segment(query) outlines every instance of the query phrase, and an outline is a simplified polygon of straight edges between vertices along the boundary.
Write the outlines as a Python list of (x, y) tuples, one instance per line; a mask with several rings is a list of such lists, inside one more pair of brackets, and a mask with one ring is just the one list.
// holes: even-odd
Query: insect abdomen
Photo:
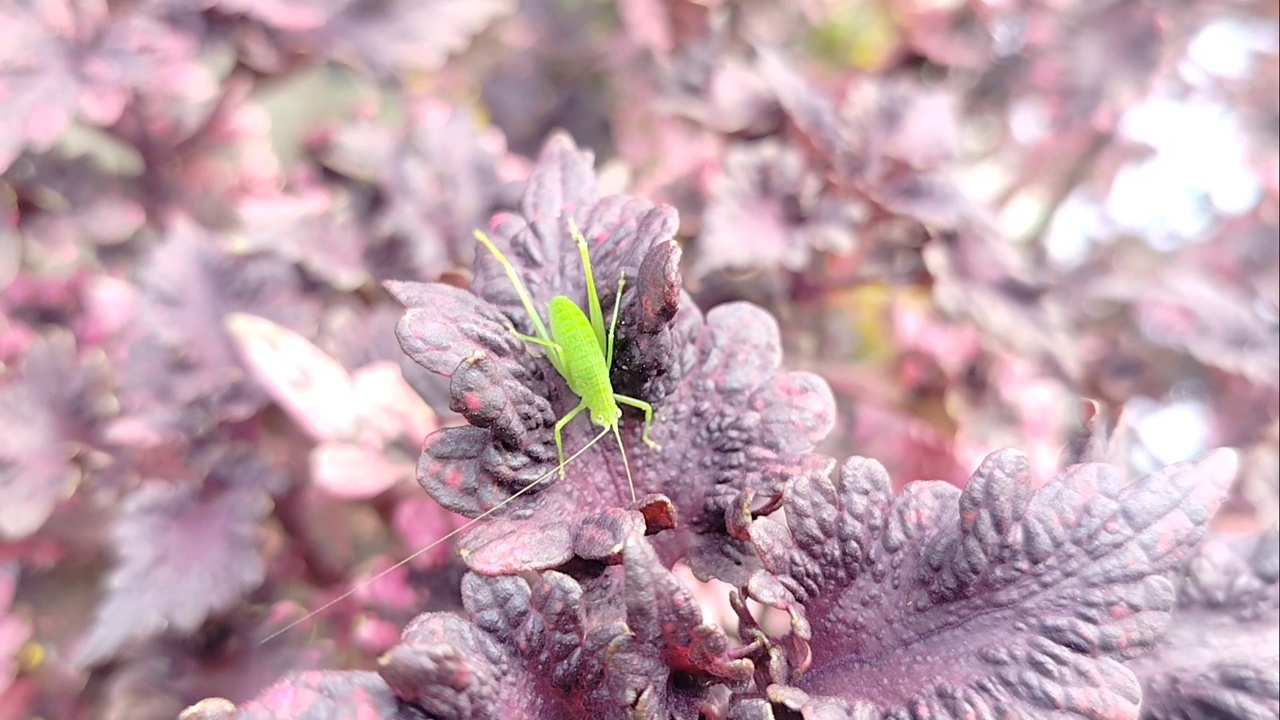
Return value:
[(603, 351), (588, 319), (583, 310), (567, 297), (557, 296), (552, 299), (549, 308), (551, 331), (554, 341), (561, 346), (565, 369), (565, 378), (571, 389), (590, 406), (598, 405), (598, 399), (607, 398), (612, 399), (612, 389)]

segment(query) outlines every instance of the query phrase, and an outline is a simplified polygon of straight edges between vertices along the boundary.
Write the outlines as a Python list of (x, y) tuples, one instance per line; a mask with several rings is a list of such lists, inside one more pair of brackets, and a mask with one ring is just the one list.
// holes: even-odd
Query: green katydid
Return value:
[(614, 392), (609, 375), (612, 366), (614, 345), (625, 275), (620, 276), (610, 327), (606, 336), (603, 324), (603, 314), (594, 280), (587, 242), (571, 218), (569, 228), (581, 254), (586, 280), (590, 317), (571, 299), (562, 295), (553, 297), (549, 304), (550, 335), (517, 272), (505, 256), (482, 231), (477, 230), (474, 235), (497, 259), (512, 282), (535, 327), (536, 337), (512, 331), (520, 339), (542, 346), (548, 359), (581, 401), (557, 422), (554, 429), (561, 479), (565, 474), (562, 429), (584, 410), (589, 410), (592, 424), (612, 431), (619, 445), (633, 501), (636, 495), (618, 424), (622, 414), (620, 404), (637, 408), (645, 414), (642, 439), (650, 447), (658, 450), (658, 445), (648, 436), (653, 417), (653, 407), (644, 401)]
[[(581, 255), (588, 293), (588, 314), (571, 299), (562, 295), (553, 297), (549, 304), (549, 333), (518, 273), (505, 256), (482, 231), (476, 230), (475, 237), (498, 261), (511, 281), (535, 329), (536, 337), (510, 330), (517, 338), (543, 347), (548, 360), (579, 399), (579, 403), (556, 422), (554, 430), (558, 461), (557, 466), (467, 522), (311, 612), (267, 636), (264, 643), (322, 612), (498, 511), (558, 472), (563, 480), (566, 467), (611, 432), (617, 440), (633, 503), (637, 499), (630, 469), (619, 428), (622, 412), (620, 405), (632, 406), (645, 414), (641, 438), (650, 448), (661, 449), (648, 435), (653, 419), (653, 407), (644, 401), (613, 392), (610, 373), (625, 276), (620, 276), (611, 321), (606, 335), (603, 314), (594, 280), (587, 242), (571, 218), (568, 227)], [(564, 455), (562, 429), (585, 410), (589, 411), (590, 422), (602, 429), (593, 439), (566, 459)]]

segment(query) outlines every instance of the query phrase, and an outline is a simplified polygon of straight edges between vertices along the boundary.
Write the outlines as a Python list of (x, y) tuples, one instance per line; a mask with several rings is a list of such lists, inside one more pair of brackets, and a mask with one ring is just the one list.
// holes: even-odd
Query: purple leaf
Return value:
[(350, 375), (340, 364), (302, 336), (258, 316), (232, 312), (225, 323), (250, 373), (302, 431), (319, 444), (310, 454), (311, 482), (336, 498), (365, 499), (375, 497), (399, 481), (412, 478), (422, 439), (439, 426), (434, 413), (405, 382), (397, 365), (388, 361), (370, 363)]
[(1202, 363), (1241, 375), (1257, 384), (1274, 388), (1280, 386), (1280, 322), (1261, 309), (1256, 298), (1204, 277), (1185, 274), (1170, 274), (1159, 287), (1148, 289), (1136, 298), (1138, 321), (1144, 331), (1159, 343), (1183, 348)]
[(627, 543), (624, 558), (626, 577), (626, 626), (631, 630), (616, 647), (611, 663), (620, 691), (638, 716), (659, 718), (676, 717), (699, 718), (703, 703), (708, 701), (704, 689), (715, 681), (743, 687), (752, 675), (752, 663), (745, 659), (731, 659), (729, 640), (720, 628), (702, 622), (702, 608), (694, 596), (668, 571), (647, 541), (632, 537)]
[(357, 406), (359, 401), (352, 378), (342, 366), (301, 335), (261, 317), (244, 313), (232, 313), (226, 316), (224, 325), (248, 370), (267, 393), (310, 438), (319, 442), (355, 437), (359, 422)]
[(1235, 455), (1219, 450), (1196, 462), (1172, 466), (1127, 487), (1105, 464), (1075, 465), (1043, 488), (1034, 489), (1026, 459), (1011, 450), (990, 455), (961, 491), (942, 482), (914, 482), (892, 500), (890, 480), (879, 463), (856, 457), (844, 463), (838, 486), (827, 479), (800, 479), (789, 488), (785, 523), (771, 517), (756, 520), (750, 534), (770, 574), (758, 573), (748, 586), (752, 595), (792, 612), (789, 663), (795, 674), (773, 680), (807, 693), (806, 712), (828, 705), (943, 718), (1004, 715), (1044, 718), (1137, 718), (1141, 693), (1136, 677), (1120, 663), (1149, 651), (1162, 637), (1175, 596), (1165, 575), (1195, 547), (1235, 476)]
[(384, 0), (374, 3), (356, 0), (347, 3), (340, 13), (314, 34), (314, 41), (331, 57), (353, 60), (376, 74), (396, 76), (407, 70), (436, 71), (449, 56), (466, 48), (473, 37), (495, 20), (509, 13), (514, 7), (512, 0)]
[[(662, 492), (677, 502), (682, 534), (661, 544), (666, 561), (691, 553), (696, 571), (733, 576), (748, 559), (739, 542), (725, 543), (725, 513), (747, 489), (769, 497), (780, 494), (783, 481), (799, 472), (825, 468), (828, 461), (810, 452), (834, 422), (833, 399), (825, 383), (809, 373), (778, 373), (781, 352), (776, 323), (763, 310), (744, 304), (727, 305), (704, 316), (680, 291), (673, 211), (622, 195), (596, 200), (590, 153), (578, 151), (566, 137), (550, 140), (529, 183), (523, 206), (526, 217), (498, 216), (492, 238), (516, 268), (537, 307), (544, 308), (554, 295), (565, 295), (585, 306), (587, 296), (580, 256), (569, 235), (567, 218), (576, 217), (590, 246), (593, 269), (606, 317), (612, 311), (619, 274), (627, 278), (611, 376), (614, 391), (646, 400), (656, 407), (652, 437), (664, 447), (656, 452), (641, 444), (639, 413), (625, 417), (621, 425), (637, 496)], [(509, 279), (491, 255), (478, 256), (474, 295), (447, 286), (393, 283), (387, 286), (408, 309), (396, 332), (406, 353), (428, 370), (451, 377), (451, 404), (473, 427), (447, 428), (428, 437), (419, 466), (419, 480), (432, 496), (454, 512), (474, 517), (555, 468), (554, 422), (578, 403), (551, 366), (510, 334), (511, 326), (531, 335), (535, 329)], [(512, 509), (465, 536), (460, 544), (469, 565), (482, 573), (503, 573), (556, 566), (571, 557), (576, 529), (599, 512), (628, 505), (631, 495), (616, 444), (602, 442), (568, 468), (572, 481), (551, 483), (513, 502)], [(564, 429), (566, 454), (584, 446), (595, 433), (580, 419)]]
[(1263, 720), (1280, 715), (1280, 566), (1280, 539), (1275, 526), (1269, 531), (1242, 543), (1211, 539), (1186, 564), (1186, 577), (1182, 580), (1169, 632), (1153, 652), (1126, 664), (1143, 684), (1143, 719), (1148, 720), (1177, 720), (1221, 717), (1242, 720)]
[(573, 718), (628, 717), (693, 720), (711, 697), (707, 689), (719, 681), (742, 682), (750, 675), (750, 661), (729, 659), (727, 637), (716, 627), (703, 624), (698, 604), (661, 563), (647, 541), (632, 535), (626, 542), (624, 565), (583, 581), (549, 570), (534, 578), (465, 576), (462, 593), (471, 622), (443, 613), (424, 614), (407, 626), (401, 643), (382, 658), (380, 671), (400, 700), (420, 706), (429, 716), (443, 718)]
[(858, 213), (854, 205), (841, 201), (827, 194), (823, 177), (807, 168), (803, 154), (772, 139), (753, 143), (730, 146), (725, 152), (722, 172), (711, 184), (703, 231), (699, 237), (694, 272), (700, 276), (719, 269), (781, 268), (798, 271), (807, 267), (814, 251), (850, 252), (854, 246), (851, 228), (855, 226)]
[(142, 336), (129, 347), (129, 360), (124, 381), (124, 403), (133, 423), (163, 434), (182, 428), (195, 433), (208, 422), (246, 418), (265, 404), (267, 395), (249, 380), (223, 322), (233, 313), (240, 312), (259, 316), (288, 327), (308, 327), (314, 318), (313, 305), (302, 297), (300, 277), (282, 261), (267, 255), (234, 256), (220, 248), (215, 238), (188, 220), (176, 219), (166, 241), (151, 255), (143, 271), (136, 333)]
[(22, 201), (40, 209), (21, 213), (20, 232), (23, 238), (50, 256), (75, 259), (93, 245), (117, 245), (133, 238), (146, 222), (146, 213), (136, 188), (115, 175), (103, 171), (99, 164), (82, 157), (66, 159), (53, 154), (24, 160), (19, 171), (8, 174), (16, 181), (14, 191)]
[(87, 4), (58, 0), (6, 6), (4, 23), (0, 27), (0, 95), (6, 98), (6, 111), (0, 125), (0, 172), (7, 168), (25, 147), (40, 153), (47, 151), (76, 118), (100, 127), (115, 123), (139, 89), (156, 85), (194, 101), (205, 99), (215, 90), (212, 76), (196, 58), (197, 41), (185, 33), (139, 13), (114, 10), (104, 3)]
[(75, 343), (69, 334), (60, 332), (36, 340), (28, 352), (21, 379), (0, 389), (0, 538), (17, 539), (29, 536), (38, 530), (53, 512), (59, 501), (68, 496), (81, 480), (84, 471), (75, 457), (83, 456), (97, 438), (99, 424), (110, 413), (106, 369), (100, 357), (84, 363), (77, 359)]
[(354, 178), (374, 184), (385, 203), (371, 223), (405, 259), (396, 267), (386, 269), (394, 279), (434, 279), (447, 269), (472, 265), (475, 243), (470, 233), (502, 205), (506, 194), (503, 166), (509, 164), (504, 137), (495, 128), (481, 126), (474, 114), (463, 108), (452, 108), (436, 101), (424, 101), (414, 105), (404, 131), (395, 132), (371, 121), (338, 129), (320, 152), (327, 165)]
[(235, 720), (401, 720), (414, 715), (406, 715), (386, 684), (377, 674), (370, 672), (339, 672), (309, 671), (288, 676), (251, 701), (242, 705), (234, 716)]
[(220, 0), (217, 5), (231, 13), (247, 13), (282, 32), (287, 45), (293, 45), (389, 78), (396, 78), (408, 71), (435, 71), (452, 54), (466, 48), (472, 38), (496, 19), (510, 12), (514, 4), (509, 0), (428, 0), (421, 2), (406, 0), (324, 0), (320, 2), (285, 0), (263, 3), (244, 0)]
[[(569, 578), (548, 572), (538, 584), (541, 591), (535, 600), (525, 582), (517, 578), (480, 578), (469, 574), (463, 581), (463, 595), (469, 611), (477, 617), (474, 624), (449, 614), (433, 613), (419, 616), (405, 628), (401, 642), (380, 660), (381, 674), (399, 699), (420, 705), (430, 716), (451, 720), (506, 717), (545, 718), (568, 717), (569, 711), (561, 686), (589, 678), (572, 674), (582, 657), (572, 652), (581, 641), (581, 629), (575, 614), (582, 590)], [(520, 634), (534, 667), (523, 667), (511, 649), (485, 631)], [(561, 606), (571, 611), (553, 624), (544, 611)], [(554, 657), (562, 663), (553, 674), (548, 662)]]
[(119, 561), (107, 580), (106, 596), (77, 658), (82, 666), (92, 666), (114, 657), (126, 644), (164, 632), (193, 633), (210, 615), (233, 607), (245, 593), (262, 583), (266, 571), (259, 553), (259, 524), (271, 508), (269, 492), (281, 484), (268, 466), (244, 462), (247, 458), (237, 454), (214, 456), (216, 464), (200, 488), (157, 480), (148, 481), (124, 499), (114, 533), (114, 549)]
[(237, 208), (241, 223), (241, 241), (246, 248), (256, 251), (278, 252), (313, 275), (340, 290), (352, 291), (370, 280), (364, 257), (369, 241), (352, 198), (338, 187), (322, 185), (315, 181), (303, 181), (286, 193), (257, 195), (240, 199)]

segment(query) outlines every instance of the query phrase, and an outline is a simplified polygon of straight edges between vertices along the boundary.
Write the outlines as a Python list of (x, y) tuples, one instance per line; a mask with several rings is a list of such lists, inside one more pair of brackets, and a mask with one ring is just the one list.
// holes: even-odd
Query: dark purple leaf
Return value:
[[(680, 292), (673, 212), (630, 197), (596, 199), (590, 157), (561, 135), (549, 143), (528, 186), (523, 217), (501, 216), (494, 221), (494, 241), (516, 267), (538, 308), (560, 293), (586, 306), (586, 292), (580, 256), (567, 231), (568, 218), (576, 216), (591, 249), (592, 264), (606, 317), (612, 311), (619, 274), (628, 277), (611, 375), (615, 391), (649, 401), (656, 407), (652, 436), (663, 448), (653, 451), (640, 443), (641, 416), (629, 412), (621, 425), (637, 496), (660, 492), (674, 499), (681, 519), (680, 537), (661, 544), (667, 562), (689, 553), (698, 572), (732, 576), (748, 558), (739, 544), (725, 544), (725, 513), (744, 489), (776, 497), (784, 481), (799, 471), (825, 468), (827, 461), (809, 452), (830, 429), (834, 416), (833, 399), (824, 381), (805, 373), (778, 373), (781, 352), (776, 324), (766, 312), (745, 304), (727, 305), (704, 316)], [(419, 466), (419, 479), (431, 495), (451, 510), (474, 517), (555, 468), (553, 424), (579, 402), (551, 367), (511, 335), (510, 325), (529, 335), (535, 330), (509, 279), (494, 258), (478, 255), (474, 296), (446, 285), (391, 284), (387, 286), (409, 309), (396, 332), (406, 353), (427, 369), (452, 377), (451, 403), (473, 426), (444, 429), (428, 438)], [(606, 509), (628, 505), (631, 495), (615, 443), (602, 442), (568, 468), (572, 480), (552, 483), (514, 502), (511, 511), (466, 535), (460, 544), (471, 567), (490, 574), (556, 566), (571, 557), (574, 534), (583, 521)], [(565, 427), (566, 455), (583, 446), (595, 435), (583, 419)]]
[(729, 640), (720, 628), (703, 622), (701, 604), (666, 568), (648, 542), (634, 537), (627, 542), (623, 564), (626, 574), (626, 621), (630, 632), (615, 646), (610, 665), (620, 692), (637, 717), (700, 719), (699, 712), (709, 700), (705, 689), (712, 683), (721, 682), (743, 687), (752, 674), (752, 663), (745, 659), (731, 659)]
[[(450, 614), (433, 613), (420, 616), (406, 627), (401, 642), (382, 658), (380, 672), (398, 698), (421, 706), (430, 716), (450, 720), (511, 717), (548, 718), (570, 717), (571, 711), (566, 693), (579, 684), (598, 682), (598, 670), (593, 678), (582, 672), (581, 588), (571, 579), (557, 573), (544, 573), (535, 593), (521, 578), (482, 578), (469, 574), (463, 581), (463, 599), (475, 621), (468, 622)], [(516, 653), (517, 645), (527, 653), (529, 665), (524, 665)], [(598, 665), (599, 658), (588, 659)]]
[(449, 614), (431, 613), (420, 616), (406, 628), (402, 642), (380, 661), (381, 673), (400, 700), (422, 707), (429, 716), (452, 720), (491, 718), (637, 718), (694, 720), (703, 704), (711, 702), (709, 687), (720, 681), (740, 683), (750, 675), (750, 661), (729, 659), (727, 637), (716, 627), (703, 624), (700, 609), (692, 595), (675, 580), (646, 541), (634, 535), (627, 540), (623, 565), (581, 582), (559, 572), (545, 571), (536, 578), (465, 576), (462, 592), (470, 622)]
[(152, 479), (133, 491), (121, 504), (121, 513), (114, 530), (114, 550), (119, 562), (108, 578), (105, 599), (99, 607), (93, 627), (84, 641), (77, 661), (89, 667), (110, 659), (129, 643), (165, 632), (189, 635), (201, 626), (210, 615), (230, 608), (264, 580), (265, 568), (259, 552), (259, 524), (272, 506), (267, 490), (280, 485), (268, 466), (247, 464), (242, 454), (221, 455), (200, 488)]
[(791, 612), (793, 633), (788, 639), (791, 677), (775, 678), (808, 694), (803, 706), (810, 713), (827, 706), (933, 717), (1008, 716), (1046, 718), (1137, 718), (1142, 694), (1138, 681), (1121, 663), (1147, 652), (1159, 642), (1173, 609), (1174, 589), (1165, 576), (1194, 548), (1235, 476), (1235, 455), (1219, 450), (1196, 462), (1172, 466), (1127, 487), (1106, 464), (1075, 465), (1037, 491), (1024, 458), (1011, 450), (990, 455), (961, 491), (944, 482), (913, 482), (894, 500), (888, 476), (877, 462), (855, 457), (844, 464), (838, 485), (827, 479), (800, 479), (789, 488), (785, 523), (771, 517), (756, 520), (750, 534), (769, 572), (756, 573), (749, 587), (753, 596)]
[(1143, 684), (1143, 720), (1207, 720), (1211, 718), (1232, 718), (1238, 720), (1265, 720), (1280, 715), (1280, 562), (1280, 538), (1274, 525), (1270, 531), (1244, 541), (1209, 540), (1187, 563), (1168, 634), (1153, 652), (1126, 664)]
[(237, 311), (260, 316), (290, 328), (308, 328), (315, 317), (311, 302), (301, 296), (301, 282), (296, 272), (280, 259), (264, 255), (234, 255), (224, 250), (213, 236), (186, 220), (176, 220), (164, 243), (150, 256), (142, 275), (142, 290), (135, 333), (140, 336), (129, 348), (129, 360), (124, 380), (123, 402), (129, 421), (127, 436), (139, 425), (151, 433), (167, 434), (180, 427), (194, 434), (216, 420), (246, 418), (265, 404), (266, 394), (249, 380), (224, 325), (226, 316)]

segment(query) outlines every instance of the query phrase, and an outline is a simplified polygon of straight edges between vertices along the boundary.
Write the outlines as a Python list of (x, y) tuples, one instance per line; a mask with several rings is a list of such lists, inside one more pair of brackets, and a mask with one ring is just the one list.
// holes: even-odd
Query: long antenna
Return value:
[(298, 619), (293, 621), (261, 640), (259, 644), (264, 644), (304, 622), (316, 616), (396, 570), (404, 566), (416, 558), (471, 527), (488, 516), (498, 511), (566, 466), (592, 447), (610, 431), (607, 426), (585, 446), (571, 455), (561, 464), (531, 482), (496, 505), (473, 518), (466, 523), (409, 555), (402, 560), (354, 586), (349, 590)]
[(617, 421), (615, 421), (611, 428), (616, 439), (622, 457), (632, 499), (635, 503), (637, 499), (627, 456), (622, 441)]

